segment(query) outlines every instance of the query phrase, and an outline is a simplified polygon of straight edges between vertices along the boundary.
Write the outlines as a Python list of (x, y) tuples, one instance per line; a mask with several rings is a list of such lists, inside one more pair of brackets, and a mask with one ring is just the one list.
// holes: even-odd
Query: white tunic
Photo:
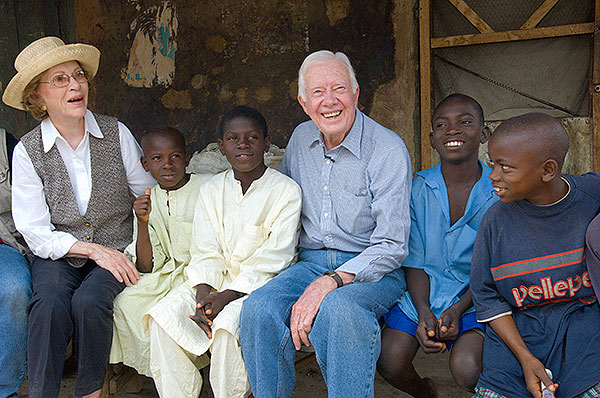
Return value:
[[(220, 291), (230, 289), (248, 294), (261, 286), (290, 264), (295, 256), (300, 224), (301, 190), (293, 180), (273, 169), (267, 168), (263, 176), (251, 184), (243, 196), (240, 182), (234, 179), (232, 170), (226, 171), (212, 178), (201, 187), (193, 224), (191, 251), (191, 261), (184, 271), (188, 280), (170, 293), (144, 315), (144, 324), (147, 329), (147, 318), (151, 317), (185, 350), (196, 355), (202, 355), (210, 348), (211, 342), (203, 330), (188, 316), (195, 313), (195, 286), (205, 283)], [(239, 322), (242, 298), (228, 304), (213, 320), (213, 337), (218, 329), (224, 329), (239, 339)]]
[[(214, 176), (206, 174), (192, 174), (189, 181), (179, 189), (172, 191), (163, 190), (157, 184), (151, 191), (151, 209), (148, 226), (153, 258), (153, 270), (148, 273), (140, 273), (140, 278), (137, 284), (125, 288), (114, 300), (114, 318), (113, 337), (110, 355), (110, 363), (123, 363), (136, 369), (139, 373), (150, 376), (149, 361), (150, 354), (149, 339), (142, 326), (142, 315), (185, 280), (183, 272), (190, 260), (190, 239), (198, 193), (201, 185)], [(135, 264), (136, 258), (137, 222), (135, 222), (134, 241), (125, 249), (125, 253)]]

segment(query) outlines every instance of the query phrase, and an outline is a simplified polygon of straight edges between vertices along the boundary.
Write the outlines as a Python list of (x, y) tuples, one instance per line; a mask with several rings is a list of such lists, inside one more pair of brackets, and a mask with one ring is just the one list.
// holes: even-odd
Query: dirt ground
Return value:
[[(440, 398), (468, 398), (472, 395), (460, 389), (454, 382), (451, 377), (448, 366), (448, 354), (440, 354), (426, 355), (419, 351), (415, 363), (415, 367), (422, 376), (431, 377), (437, 384)], [(317, 364), (314, 361), (297, 372), (297, 383), (293, 398), (327, 398), (327, 391)], [(75, 388), (76, 364), (73, 359), (66, 362), (61, 388), (60, 398), (72, 397)], [(398, 391), (377, 375), (375, 382), (375, 398), (407, 398), (411, 396)], [(119, 398), (158, 397), (151, 378), (143, 378), (142, 390), (136, 394), (127, 394), (123, 391), (115, 394), (115, 398)], [(214, 398), (206, 382), (199, 398)], [(26, 381), (19, 391), (20, 398), (28, 397), (27, 390), (27, 383)]]

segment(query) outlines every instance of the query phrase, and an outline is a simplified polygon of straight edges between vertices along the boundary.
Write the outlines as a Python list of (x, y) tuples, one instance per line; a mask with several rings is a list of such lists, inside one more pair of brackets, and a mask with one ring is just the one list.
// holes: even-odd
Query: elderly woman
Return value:
[(29, 397), (58, 397), (67, 343), (72, 337), (78, 358), (76, 396), (99, 397), (106, 371), (112, 335), (113, 298), (127, 285), (136, 284), (139, 275), (133, 263), (121, 252), (132, 239), (132, 211), (130, 191), (137, 196), (156, 183), (140, 164), (141, 150), (129, 130), (114, 118), (95, 114), (87, 110), (88, 82), (97, 72), (100, 54), (95, 47), (83, 44), (66, 45), (57, 37), (45, 37), (32, 43), (17, 56), (14, 66), (18, 71), (6, 88), (2, 99), (7, 105), (30, 112), (41, 124), (22, 137), (13, 154), (13, 186), (12, 197), (14, 222), (35, 256), (31, 265), (32, 293), (29, 317), (28, 342)]

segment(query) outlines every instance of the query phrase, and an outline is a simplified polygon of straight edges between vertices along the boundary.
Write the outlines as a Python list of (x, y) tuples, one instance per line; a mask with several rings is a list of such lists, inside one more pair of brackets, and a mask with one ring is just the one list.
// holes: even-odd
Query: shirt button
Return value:
[(85, 225), (86, 227), (90, 227), (91, 224), (88, 222), (86, 222)]
[(326, 236), (325, 239), (326, 241), (330, 241), (331, 240), (331, 236)]
[(329, 215), (326, 211), (324, 214), (324, 217), (328, 217)]
[(328, 190), (328, 186), (324, 186), (323, 189), (323, 190), (327, 191)]
[(327, 165), (328, 163), (328, 166), (331, 162), (331, 160), (327, 159), (326, 162)]
[(86, 240), (90, 240), (92, 238), (88, 235), (84, 238), (86, 238)]

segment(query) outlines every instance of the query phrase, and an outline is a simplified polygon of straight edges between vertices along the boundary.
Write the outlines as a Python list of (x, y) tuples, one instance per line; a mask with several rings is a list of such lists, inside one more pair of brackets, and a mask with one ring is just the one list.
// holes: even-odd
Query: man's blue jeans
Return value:
[[(315, 319), (309, 338), (315, 349), (316, 357), (328, 389), (328, 397), (373, 397), (376, 364), (380, 351), (380, 320), (406, 288), (403, 270), (399, 269), (388, 274), (378, 282), (356, 282), (334, 290), (326, 296)], [(302, 249), (299, 256), (299, 262), (292, 265), (265, 285), (252, 293), (244, 303), (241, 315), (240, 337), (243, 355), (254, 397), (258, 398), (291, 397), (295, 385), (294, 348), (289, 329), (291, 308), (309, 284), (328, 270), (334, 270), (358, 254), (333, 250), (312, 250)]]
[(16, 397), (16, 393), (26, 376), (27, 334), (27, 309), (31, 295), (31, 281), (29, 265), (24, 256), (17, 250), (5, 244), (0, 244), (0, 398)]

